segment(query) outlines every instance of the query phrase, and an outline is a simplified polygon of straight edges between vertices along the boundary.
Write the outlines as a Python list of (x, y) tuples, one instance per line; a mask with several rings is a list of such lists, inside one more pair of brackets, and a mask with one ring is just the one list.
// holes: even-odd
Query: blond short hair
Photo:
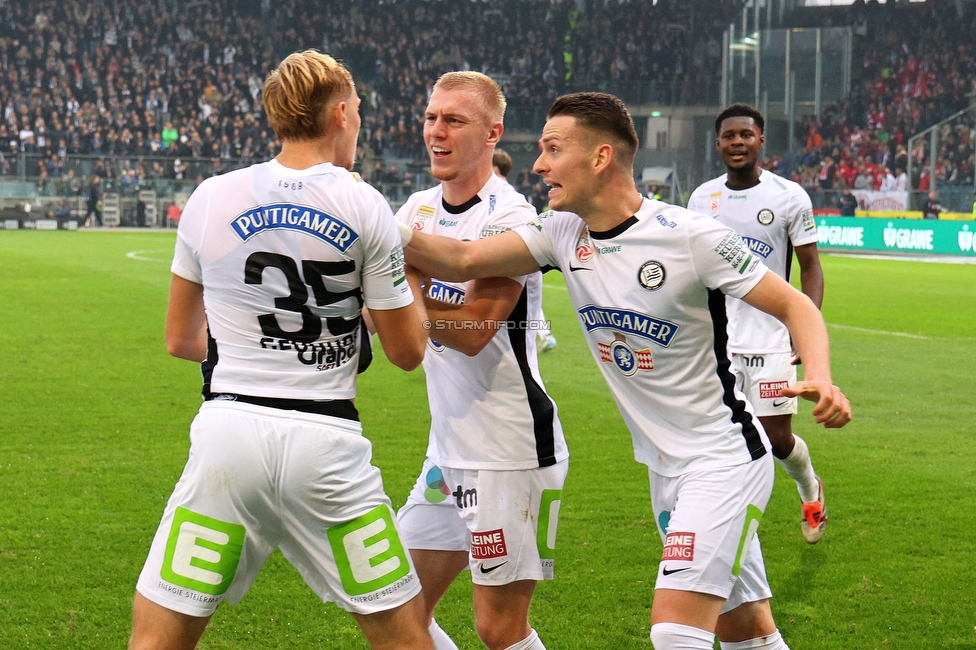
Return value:
[(488, 76), (478, 72), (470, 71), (457, 71), (446, 73), (440, 77), (432, 89), (455, 90), (467, 90), (475, 92), (481, 100), (482, 110), (488, 124), (503, 122), (507, 103), (504, 95), (498, 84)]
[(327, 130), (327, 109), (348, 97), (353, 80), (351, 74), (331, 56), (311, 49), (289, 55), (268, 76), (263, 87), (263, 100), (269, 123), (280, 140), (309, 140), (324, 136)]

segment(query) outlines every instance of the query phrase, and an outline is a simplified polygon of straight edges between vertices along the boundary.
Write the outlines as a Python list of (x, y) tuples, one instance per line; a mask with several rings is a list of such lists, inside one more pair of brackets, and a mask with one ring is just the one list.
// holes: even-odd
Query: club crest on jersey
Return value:
[(640, 268), (638, 274), (638, 280), (642, 287), (650, 291), (655, 291), (665, 284), (666, 276), (666, 271), (664, 266), (659, 262), (655, 260), (651, 260), (644, 263)]
[(742, 240), (745, 242), (749, 249), (751, 251), (765, 258), (767, 258), (773, 252), (774, 248), (769, 244), (761, 240), (745, 236), (742, 236)]
[(663, 347), (668, 347), (679, 329), (678, 325), (667, 321), (631, 311), (592, 305), (588, 305), (577, 310), (583, 326), (588, 333), (600, 329), (611, 329), (643, 338)]
[(430, 206), (422, 205), (417, 210), (410, 225), (413, 230), (423, 231), (427, 223), (435, 214), (435, 208)]
[(634, 375), (639, 370), (653, 370), (654, 366), (651, 349), (635, 350), (627, 343), (624, 335), (618, 332), (614, 332), (615, 340), (609, 343), (598, 342), (598, 346), (601, 362), (614, 364), (617, 369), (625, 376), (629, 377)]
[(307, 233), (327, 243), (342, 252), (346, 252), (350, 246), (359, 239), (359, 235), (338, 218), (309, 207), (284, 203), (277, 203), (251, 209), (235, 217), (229, 224), (242, 241), (247, 241), (255, 235), (268, 230), (286, 229)]
[(581, 262), (586, 262), (593, 258), (594, 250), (589, 237), (589, 232), (587, 228), (584, 228), (578, 239), (575, 249), (576, 258)]
[(757, 219), (760, 224), (767, 226), (773, 223), (774, 219), (774, 214), (772, 210), (764, 208), (757, 213)]
[(712, 192), (710, 196), (709, 208), (710, 212), (715, 212), (719, 210), (722, 192)]

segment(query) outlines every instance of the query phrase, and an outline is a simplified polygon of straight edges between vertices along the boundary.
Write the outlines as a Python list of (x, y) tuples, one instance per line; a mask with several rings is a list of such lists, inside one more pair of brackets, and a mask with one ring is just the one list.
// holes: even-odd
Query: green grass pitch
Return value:
[[(0, 648), (118, 649), (126, 644), (134, 585), (164, 504), (186, 460), (188, 426), (199, 404), (199, 372), (196, 365), (168, 357), (162, 340), (173, 233), (0, 231), (0, 599)], [(976, 266), (824, 256), (827, 289), (824, 310), (832, 335), (834, 378), (853, 400), (855, 421), (842, 431), (816, 428), (805, 402), (796, 423), (826, 484), (831, 521), (822, 543), (810, 547), (801, 540), (797, 492), (781, 469), (761, 530), (777, 623), (793, 649), (976, 648), (976, 383)], [(649, 611), (660, 544), (650, 511), (647, 474), (633, 459), (630, 438), (582, 340), (560, 275), (546, 276), (546, 312), (560, 345), (540, 360), (547, 385), (558, 402), (573, 457), (561, 512), (555, 582), (539, 585), (531, 620), (551, 650), (649, 648)], [(239, 608), (221, 606), (200, 648), (362, 648), (366, 646), (350, 617), (313, 596), (293, 569), (276, 552)], [(391, 498), (401, 504), (422, 463), (428, 422), (423, 376), (394, 369), (380, 357), (361, 381), (359, 407)], [(463, 648), (481, 647), (474, 632), (468, 580), (463, 575), (442, 603), (437, 618)]]

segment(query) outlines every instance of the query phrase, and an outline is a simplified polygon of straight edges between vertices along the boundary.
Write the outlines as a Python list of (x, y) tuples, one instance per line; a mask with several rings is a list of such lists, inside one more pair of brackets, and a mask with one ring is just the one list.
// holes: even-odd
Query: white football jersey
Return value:
[(203, 365), (204, 391), (276, 398), (324, 400), (352, 399), (355, 395), (362, 304), (383, 311), (411, 305), (413, 297), (405, 277), (403, 252), (392, 212), (381, 194), (346, 170), (326, 163), (303, 170), (288, 169), (274, 160), (206, 180), (191, 194), (180, 219), (172, 273), (204, 286), (204, 301), (211, 340), (208, 357)]
[(645, 199), (638, 213), (610, 232), (592, 233), (575, 213), (546, 212), (534, 223), (517, 229), (540, 266), (555, 266), (562, 270), (587, 343), (633, 436), (636, 459), (663, 476), (676, 476), (686, 472), (739, 465), (764, 456), (769, 444), (744, 395), (736, 391), (727, 351), (725, 294), (741, 297), (753, 289), (767, 271), (759, 258), (750, 252), (736, 233), (714, 220), (666, 203)]
[[(437, 343), (436, 322), (430, 333), (429, 350), (423, 359), (432, 421), (427, 456), (438, 466), (465, 469), (516, 470), (550, 466), (569, 457), (554, 401), (546, 393), (538, 367), (534, 320), (541, 311), (542, 273), (514, 278), (524, 289), (506, 324), (480, 353), (472, 357)], [(535, 210), (504, 180), (493, 175), (473, 199), (460, 207), (445, 206), (441, 185), (413, 194), (397, 213), (397, 219), (421, 231), (467, 241), (488, 237), (527, 223), (536, 217)], [(463, 304), (469, 284), (433, 280), (428, 295), (443, 302)]]
[[(727, 174), (702, 184), (693, 192), (687, 208), (713, 217), (738, 232), (755, 256), (760, 257), (769, 269), (789, 282), (794, 247), (817, 242), (818, 237), (810, 198), (800, 185), (762, 169), (758, 184), (746, 190), (732, 190), (726, 186)], [(789, 352), (791, 348), (788, 330), (782, 323), (773, 317), (739, 300), (729, 298), (730, 351), (737, 353), (756, 353)]]

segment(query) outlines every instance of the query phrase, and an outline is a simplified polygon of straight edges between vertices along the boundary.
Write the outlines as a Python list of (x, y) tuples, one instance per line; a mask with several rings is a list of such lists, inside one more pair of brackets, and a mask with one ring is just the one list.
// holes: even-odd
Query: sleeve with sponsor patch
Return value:
[(690, 254), (697, 274), (708, 288), (717, 289), (736, 298), (741, 298), (754, 288), (766, 273), (767, 268), (756, 255), (752, 253), (739, 235), (729, 228), (715, 220), (698, 215), (688, 221)]
[(209, 203), (211, 182), (203, 181), (191, 195), (183, 209), (177, 233), (177, 238), (171, 270), (172, 273), (197, 284), (203, 284), (201, 264), (199, 256)]
[(362, 274), (364, 301), (369, 309), (387, 310), (405, 307), (413, 302), (413, 296), (405, 276), (405, 263), (400, 237), (391, 209), (383, 198), (376, 192), (370, 188), (365, 200), (372, 203), (371, 209), (367, 211), (372, 222), (369, 228), (364, 228), (363, 270)]
[(488, 237), (517, 228), (529, 222), (536, 217), (535, 209), (527, 203), (521, 202), (489, 215), (479, 234), (479, 239)]
[[(562, 268), (558, 252), (562, 240), (567, 238), (568, 234), (575, 226), (578, 231), (578, 226), (582, 223), (578, 216), (570, 213), (556, 213), (551, 211), (544, 213), (513, 230), (522, 238), (540, 267), (551, 266), (557, 268)], [(575, 232), (572, 236), (574, 242), (579, 233)]]
[(794, 247), (817, 242), (818, 238), (815, 218), (813, 212), (811, 198), (801, 187), (796, 187), (791, 203), (789, 230), (789, 237)]

